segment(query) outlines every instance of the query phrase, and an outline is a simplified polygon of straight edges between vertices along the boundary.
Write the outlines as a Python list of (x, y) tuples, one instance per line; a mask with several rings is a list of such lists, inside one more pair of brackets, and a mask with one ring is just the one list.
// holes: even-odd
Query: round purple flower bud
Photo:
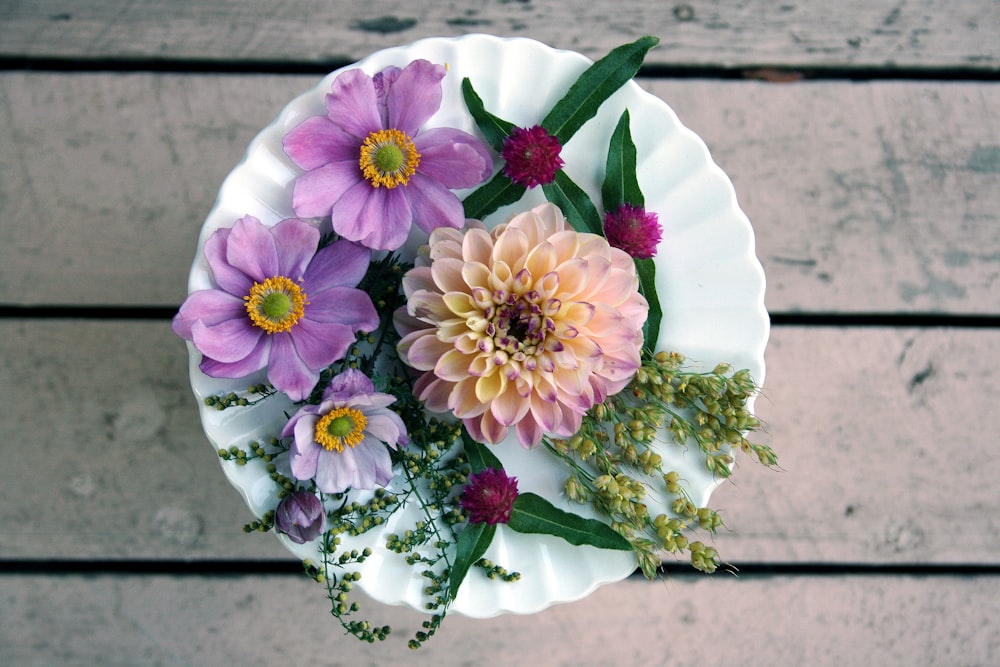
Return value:
[(642, 207), (623, 203), (619, 208), (606, 214), (604, 226), (605, 235), (610, 245), (623, 250), (636, 259), (649, 259), (655, 255), (662, 236), (662, 229), (656, 213), (647, 211)]
[(509, 522), (513, 505), (518, 495), (517, 479), (509, 476), (502, 470), (487, 468), (481, 472), (470, 475), (459, 504), (469, 514), (469, 523), (486, 523), (490, 525)]
[(285, 534), (295, 543), (302, 544), (314, 540), (324, 531), (326, 518), (325, 508), (320, 500), (315, 494), (304, 491), (296, 491), (281, 500), (275, 512), (275, 525), (277, 530)]
[(560, 156), (561, 145), (557, 138), (548, 133), (543, 127), (537, 125), (529, 128), (515, 127), (503, 143), (501, 157), (506, 161), (502, 171), (513, 181), (529, 189), (550, 183), (555, 179), (556, 173), (565, 164)]

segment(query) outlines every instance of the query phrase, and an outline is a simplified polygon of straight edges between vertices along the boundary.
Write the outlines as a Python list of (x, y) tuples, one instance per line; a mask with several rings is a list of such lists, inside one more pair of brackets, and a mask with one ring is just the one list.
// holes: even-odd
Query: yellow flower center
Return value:
[(343, 452), (345, 445), (353, 448), (363, 440), (367, 419), (361, 411), (354, 408), (340, 407), (332, 410), (317, 421), (314, 432), (315, 441), (329, 451)]
[(421, 157), (411, 138), (400, 130), (388, 129), (371, 132), (362, 144), (360, 155), (360, 167), (364, 176), (375, 188), (383, 186), (391, 189), (401, 185), (407, 185), (409, 179), (415, 172)]
[(246, 310), (253, 324), (264, 330), (269, 334), (284, 332), (292, 328), (304, 314), (304, 306), (308, 303), (304, 291), (294, 282), (285, 276), (276, 276), (259, 283), (255, 282), (248, 295), (244, 297)]

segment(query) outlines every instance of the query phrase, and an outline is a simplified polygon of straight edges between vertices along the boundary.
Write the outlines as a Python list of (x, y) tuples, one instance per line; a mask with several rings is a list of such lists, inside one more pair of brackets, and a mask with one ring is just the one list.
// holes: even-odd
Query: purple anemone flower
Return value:
[(417, 59), (403, 68), (387, 67), (373, 77), (356, 68), (338, 75), (326, 97), (327, 115), (308, 118), (283, 137), (284, 152), (306, 173), (297, 178), (292, 194), (295, 214), (304, 217), (331, 217), (334, 230), (343, 237), (374, 249), (395, 250), (403, 244), (413, 223), (427, 233), (441, 226), (459, 228), (466, 223), (462, 205), (451, 189), (474, 187), (492, 174), (492, 157), (484, 145), (472, 135), (453, 128), (420, 129), (440, 107), (445, 67)]
[(173, 320), (172, 331), (191, 342), (204, 355), (199, 368), (211, 377), (242, 378), (266, 367), (268, 382), (296, 401), (304, 400), (315, 387), (322, 369), (345, 356), (359, 331), (375, 331), (380, 320), (369, 296), (355, 287), (368, 270), (370, 250), (346, 240), (337, 241), (317, 251), (321, 233), (312, 225), (296, 218), (284, 220), (269, 228), (249, 214), (236, 222), (232, 228), (218, 229), (206, 242), (203, 250), (217, 287), (190, 293)]
[(324, 530), (326, 517), (325, 509), (321, 501), (315, 494), (305, 491), (296, 491), (281, 499), (275, 511), (274, 521), (276, 529), (285, 534), (295, 543), (302, 544), (316, 539)]
[(293, 415), (280, 434), (284, 438), (294, 435), (294, 441), (288, 452), (292, 475), (301, 481), (313, 479), (318, 489), (326, 493), (340, 493), (349, 489), (370, 489), (387, 484), (394, 477), (388, 447), (394, 449), (409, 442), (405, 427), (398, 414), (387, 408), (396, 400), (393, 396), (375, 391), (372, 381), (361, 371), (350, 369), (334, 377), (324, 393), (320, 405), (305, 405)]

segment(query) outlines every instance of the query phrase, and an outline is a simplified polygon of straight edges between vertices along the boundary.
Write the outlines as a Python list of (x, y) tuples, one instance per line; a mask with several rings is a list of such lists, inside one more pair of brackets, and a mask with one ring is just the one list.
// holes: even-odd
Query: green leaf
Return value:
[(595, 519), (590, 519), (559, 509), (540, 496), (531, 492), (520, 494), (514, 502), (508, 526), (513, 530), (523, 533), (548, 534), (559, 537), (574, 545), (589, 545), (601, 548), (620, 550), (631, 550), (632, 546), (627, 540), (604, 523)]
[(493, 540), (497, 526), (485, 523), (470, 523), (459, 534), (457, 539), (455, 559), (450, 569), (449, 580), (449, 588), (450, 596), (453, 600), (469, 570), (484, 554)]
[(464, 78), (461, 85), (463, 97), (472, 117), (488, 142), (497, 152), (501, 151), (504, 142), (515, 126), (511, 123), (496, 116), (487, 111), (480, 96), (475, 91), (469, 78)]
[(602, 198), (605, 211), (610, 212), (617, 210), (621, 205), (626, 203), (636, 206), (644, 206), (644, 197), (639, 185), (636, 172), (637, 158), (637, 151), (630, 132), (630, 116), (627, 108), (623, 113), (610, 139), (605, 178), (602, 188)]
[(574, 183), (564, 171), (558, 170), (554, 182), (542, 186), (543, 192), (548, 200), (559, 207), (570, 224), (579, 232), (586, 232), (603, 235), (603, 226), (601, 217), (589, 196), (580, 187)]
[(647, 36), (628, 44), (619, 46), (585, 70), (562, 99), (560, 99), (540, 124), (564, 145), (585, 122), (594, 116), (602, 103), (636, 74), (644, 59), (647, 52), (660, 41), (655, 37)]
[(491, 180), (467, 196), (463, 203), (466, 218), (481, 220), (503, 206), (515, 203), (521, 199), (525, 192), (525, 187), (510, 180), (502, 171), (498, 171)]
[(490, 450), (487, 445), (474, 440), (463, 427), (462, 432), (462, 438), (466, 455), (468, 459), (472, 473), (479, 473), (488, 468), (500, 470), (504, 469), (502, 463)]
[(657, 343), (662, 316), (662, 311), (655, 287), (655, 265), (653, 259), (634, 259), (635, 264), (640, 284), (640, 290), (649, 304), (649, 309), (647, 318), (643, 328), (645, 345), (648, 350), (655, 352), (655, 347)]

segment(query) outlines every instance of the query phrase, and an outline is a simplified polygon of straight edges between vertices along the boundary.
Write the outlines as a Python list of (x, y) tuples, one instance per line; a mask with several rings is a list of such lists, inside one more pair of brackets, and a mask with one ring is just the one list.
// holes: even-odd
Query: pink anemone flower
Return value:
[(172, 321), (172, 331), (192, 343), (204, 355), (199, 368), (210, 377), (241, 378), (267, 367), (267, 381), (296, 401), (305, 400), (317, 383), (321, 369), (344, 357), (360, 331), (374, 331), (380, 320), (368, 294), (355, 288), (369, 267), (371, 250), (341, 239), (317, 251), (321, 235), (315, 226), (295, 218), (284, 220), (269, 228), (249, 214), (236, 222), (232, 228), (218, 229), (206, 242), (203, 250), (217, 287), (191, 292)]
[(408, 304), (395, 313), (396, 326), (404, 336), (397, 347), (403, 361), (421, 373), (413, 389), (429, 410), (454, 413), (477, 440), (497, 444), (513, 427), (521, 444), (529, 448), (537, 445), (545, 433), (567, 438), (578, 431), (585, 411), (623, 389), (638, 369), (648, 304), (640, 292), (633, 259), (598, 235), (576, 232), (567, 224), (560, 210), (552, 204), (543, 204), (488, 232), (479, 226), (464, 231), (439, 228), (430, 237), (428, 264), (410, 269), (402, 281)]
[(339, 235), (374, 249), (397, 250), (405, 241), (413, 223), (427, 233), (440, 226), (459, 228), (464, 224), (463, 206), (451, 189), (470, 188), (486, 180), (492, 172), (492, 155), (474, 135), (452, 128), (421, 129), (440, 107), (445, 67), (417, 59), (402, 69), (392, 66), (371, 77), (359, 69), (346, 70), (336, 78), (326, 99), (327, 115), (308, 118), (283, 137), (284, 151), (305, 173), (295, 180), (292, 205), (297, 215), (305, 217), (331, 216), (333, 228)]
[(391, 458), (388, 449), (409, 443), (406, 428), (398, 414), (386, 407), (396, 401), (393, 396), (375, 391), (372, 381), (361, 371), (351, 369), (334, 377), (324, 393), (320, 405), (305, 405), (289, 419), (281, 434), (283, 438), (295, 435), (289, 451), (289, 460), (293, 476), (300, 480), (313, 479), (318, 489), (326, 493), (340, 493), (350, 489), (370, 489), (387, 484), (393, 477)]

